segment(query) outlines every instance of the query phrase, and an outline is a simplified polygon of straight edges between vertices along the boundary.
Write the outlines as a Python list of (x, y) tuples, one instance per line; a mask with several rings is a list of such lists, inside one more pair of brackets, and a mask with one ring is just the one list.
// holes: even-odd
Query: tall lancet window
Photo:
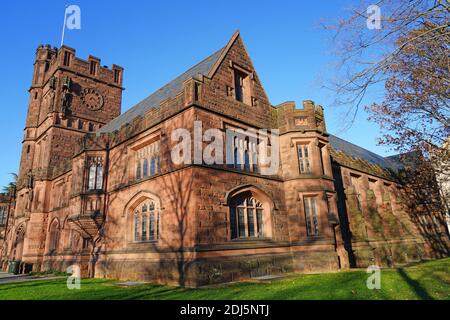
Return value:
[(49, 251), (52, 252), (56, 251), (58, 249), (60, 234), (59, 224), (57, 220), (54, 220), (51, 225), (50, 229), (49, 242)]
[(91, 164), (89, 168), (89, 181), (88, 188), (89, 190), (93, 190), (95, 189), (96, 171), (96, 166), (95, 164)]
[(148, 175), (148, 161), (149, 160), (145, 159), (143, 161), (143, 177), (147, 177)]
[(103, 166), (103, 161), (102, 157), (90, 157), (89, 159), (88, 180), (88, 190), (99, 190), (103, 189), (103, 177), (104, 173)]
[(319, 235), (319, 229), (317, 212), (316, 205), (316, 197), (304, 197), (304, 205), (305, 215), (307, 234), (309, 236), (315, 236)]
[(99, 190), (103, 188), (103, 167), (100, 163), (98, 166), (97, 164), (96, 179), (96, 189)]

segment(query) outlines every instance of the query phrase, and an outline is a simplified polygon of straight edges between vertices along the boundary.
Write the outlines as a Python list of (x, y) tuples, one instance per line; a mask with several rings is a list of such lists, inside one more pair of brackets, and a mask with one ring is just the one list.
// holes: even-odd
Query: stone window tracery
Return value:
[(159, 151), (160, 147), (159, 145), (159, 141), (155, 141), (157, 142), (152, 143), (136, 151), (136, 171), (135, 176), (137, 180), (151, 176), (160, 173), (160, 158)]
[(264, 215), (264, 210), (263, 206), (259, 200), (255, 198), (249, 193), (245, 193), (236, 196), (231, 199), (230, 206), (230, 227), (231, 239), (248, 238), (256, 238), (265, 236)]
[(159, 239), (159, 220), (160, 214), (158, 208), (153, 200), (150, 199), (143, 202), (135, 208), (134, 212), (133, 231), (133, 238), (135, 242), (154, 241)]
[(248, 137), (234, 137), (233, 158), (233, 163), (232, 167), (236, 169), (242, 170), (248, 172), (258, 172), (257, 153), (257, 143)]

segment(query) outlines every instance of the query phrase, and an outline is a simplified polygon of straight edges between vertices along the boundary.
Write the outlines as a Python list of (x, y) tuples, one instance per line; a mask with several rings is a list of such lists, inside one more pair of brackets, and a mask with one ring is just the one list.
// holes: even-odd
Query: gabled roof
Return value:
[(397, 171), (401, 165), (397, 159), (390, 157), (383, 157), (368, 150), (347, 141), (330, 134), (329, 139), (332, 148), (336, 151), (340, 151), (353, 158), (358, 159), (364, 160), (368, 162), (379, 166), (385, 169)]
[(149, 109), (159, 107), (161, 102), (170, 97), (174, 97), (182, 90), (184, 81), (192, 77), (196, 77), (199, 75), (203, 75), (211, 78), (217, 69), (231, 47), (240, 34), (236, 31), (227, 44), (227, 45), (211, 55), (159, 89), (121, 115), (111, 121), (99, 130), (97, 132), (98, 134), (112, 132), (121, 128), (124, 124), (131, 123), (137, 116), (143, 116)]

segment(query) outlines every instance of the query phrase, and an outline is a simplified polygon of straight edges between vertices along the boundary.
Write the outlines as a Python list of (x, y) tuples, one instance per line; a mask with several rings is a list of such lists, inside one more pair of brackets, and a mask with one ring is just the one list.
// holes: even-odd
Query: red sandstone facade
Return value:
[[(327, 133), (322, 107), (306, 100), (298, 110), (293, 102), (271, 106), (240, 36), (237, 32), (226, 46), (124, 114), (120, 116), (123, 69), (115, 64), (111, 69), (102, 67), (98, 58), (90, 56), (87, 61), (77, 58), (73, 49), (64, 46), (58, 50), (41, 46), (37, 50), (22, 152), (15, 208), (7, 227), (2, 253), (3, 267), (10, 261), (21, 261), (21, 271), (65, 270), (69, 265), (78, 264), (85, 276), (151, 281), (193, 286), (241, 279), (265, 274), (295, 271), (321, 271), (378, 264), (383, 266), (407, 263), (434, 255), (433, 250), (411, 221), (401, 202), (401, 189), (389, 174), (387, 168), (362, 158), (358, 159), (330, 143), (332, 137)], [(244, 139), (238, 154), (243, 158), (242, 165), (173, 164), (171, 153), (176, 144), (171, 137), (176, 128), (185, 128), (194, 133), (194, 121), (201, 121), (203, 132), (212, 127), (224, 131), (228, 128), (279, 129), (279, 166), (277, 173), (269, 176), (260, 174), (258, 161), (250, 156), (254, 146)]]

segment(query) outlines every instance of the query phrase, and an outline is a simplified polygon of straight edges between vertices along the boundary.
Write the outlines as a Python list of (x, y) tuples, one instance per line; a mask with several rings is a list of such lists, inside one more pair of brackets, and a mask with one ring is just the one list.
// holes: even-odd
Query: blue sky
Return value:
[[(226, 44), (235, 30), (239, 29), (260, 78), (273, 105), (292, 99), (301, 107), (301, 100), (310, 99), (324, 106), (328, 131), (356, 144), (382, 155), (392, 154), (386, 147), (377, 146), (376, 140), (380, 135), (377, 125), (366, 121), (367, 115), (360, 111), (355, 123), (350, 129), (343, 131), (342, 119), (343, 109), (331, 105), (335, 98), (333, 93), (323, 88), (324, 82), (333, 76), (336, 59), (332, 53), (331, 34), (320, 26), (323, 21), (335, 20), (344, 15), (349, 6), (349, 0), (317, 1), (213, 1), (209, 0), (183, 1), (71, 1), (42, 0), (38, 1), (3, 2), (0, 14), (0, 28), (2, 75), (0, 79), (1, 114), (0, 121), (1, 144), (0, 167), (0, 186), (7, 184), (10, 172), (17, 172), (20, 158), (21, 144), (27, 109), (28, 93), (32, 75), (35, 50), (40, 43), (59, 47), (65, 4), (78, 4), (81, 9), (81, 30), (67, 30), (65, 44), (77, 49), (77, 56), (84, 58), (91, 54), (102, 59), (102, 65), (118, 64), (125, 67), (122, 111), (126, 110), (190, 67)], [(366, 102), (376, 97), (372, 94), (368, 96)]]

